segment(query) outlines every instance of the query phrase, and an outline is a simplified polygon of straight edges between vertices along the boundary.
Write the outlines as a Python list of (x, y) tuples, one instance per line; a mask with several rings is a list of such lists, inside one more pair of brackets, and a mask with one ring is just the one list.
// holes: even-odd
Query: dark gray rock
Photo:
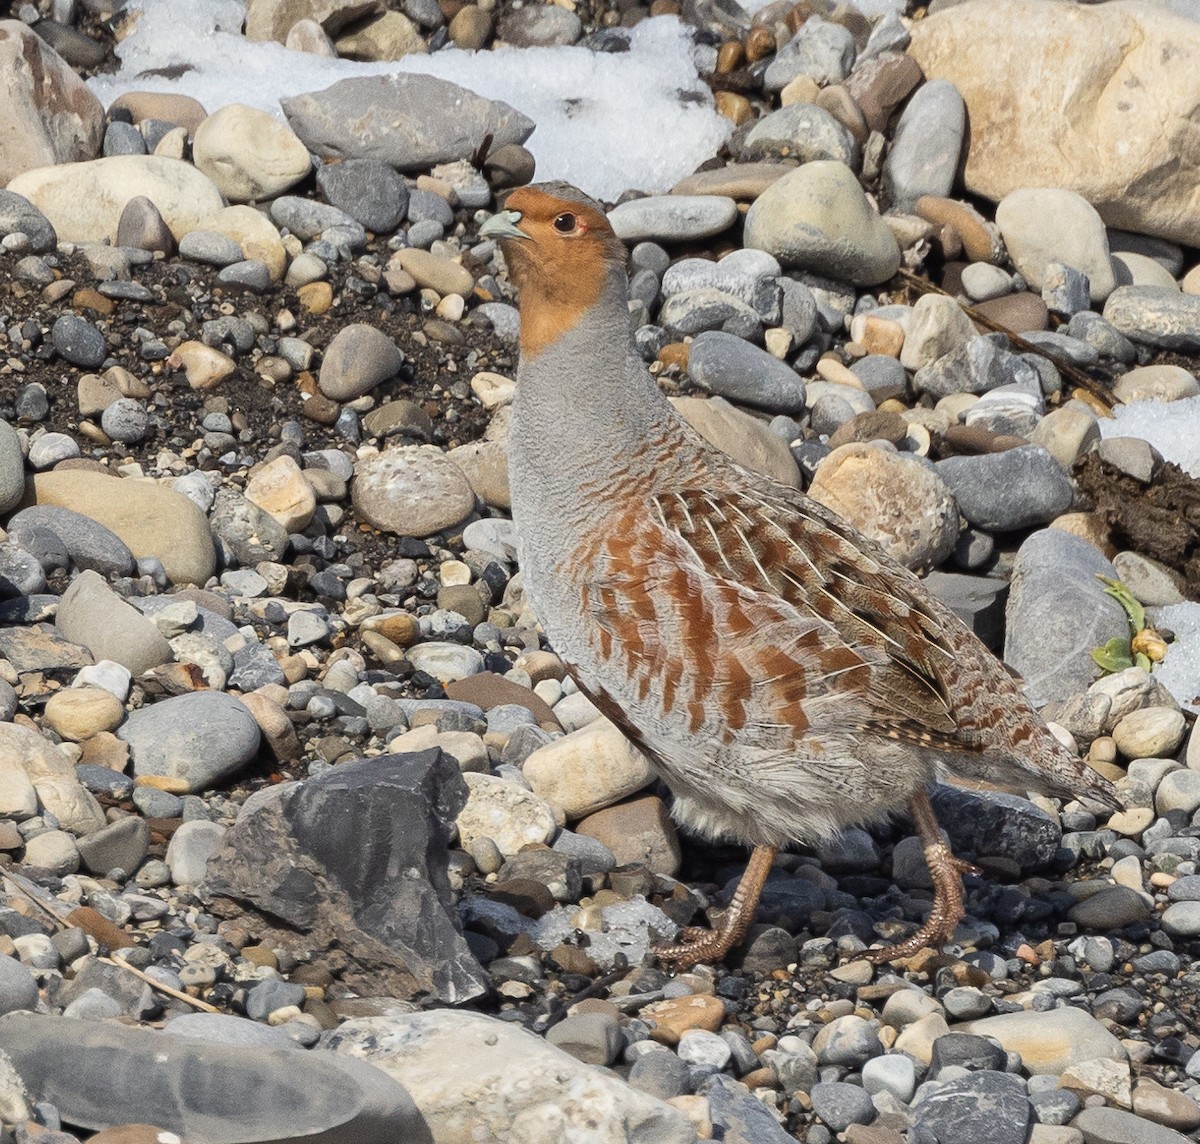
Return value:
[(974, 526), (990, 531), (1011, 531), (1049, 522), (1070, 508), (1074, 493), (1069, 477), (1056, 459), (1043, 446), (1027, 445), (997, 453), (952, 457), (936, 463), (935, 470), (950, 488), (964, 517)]
[(256, 259), (244, 259), (226, 267), (217, 274), (217, 281), (224, 285), (236, 286), (253, 293), (264, 293), (271, 288), (272, 283), (269, 269), (263, 261)]
[(94, 874), (103, 875), (109, 871), (118, 868), (131, 875), (147, 856), (150, 839), (150, 831), (147, 822), (139, 816), (131, 815), (113, 822), (91, 834), (78, 838), (76, 844), (85, 867)]
[(523, 144), (536, 127), (532, 121), (503, 102), (484, 99), (455, 84), (426, 75), (394, 73), (385, 76), (344, 79), (319, 92), (306, 93), (280, 102), (291, 126), (312, 152), (323, 158), (376, 158), (401, 171), (423, 171), (439, 163), (471, 158), (490, 135), (492, 152), (507, 144)]
[(930, 1070), (930, 1077), (935, 1079), (942, 1068), (956, 1066), (976, 1071), (985, 1070), (1004, 1072), (1007, 1059), (1006, 1051), (997, 1043), (985, 1037), (971, 1034), (950, 1032), (939, 1037), (934, 1041)]
[(794, 1144), (794, 1139), (777, 1121), (770, 1111), (744, 1087), (729, 1077), (718, 1074), (706, 1083), (700, 1093), (708, 1097), (712, 1122), (718, 1132), (714, 1135), (726, 1144)]
[(398, 1140), (432, 1144), (431, 1131), (404, 1088), (380, 1069), (361, 1060), (332, 1053), (224, 1045), (119, 1024), (13, 1013), (0, 1019), (0, 1046), (33, 1096), (53, 1104), (67, 1122), (93, 1131), (131, 1122), (151, 1123), (187, 1138), (218, 1144), (246, 1144), (303, 1140), (318, 1144), (391, 1144)]
[(628, 1081), (633, 1088), (662, 1100), (668, 1100), (673, 1097), (687, 1094), (690, 1090), (690, 1071), (687, 1064), (672, 1052), (654, 1050), (639, 1056), (630, 1069)]
[(460, 1003), (486, 992), (489, 980), (462, 939), (447, 874), (447, 842), (468, 793), (458, 767), (438, 750), (349, 762), (296, 786), (240, 820), (229, 830), (223, 846), (209, 862), (204, 889), (214, 897), (214, 910), (226, 916), (251, 915), (261, 939), (280, 948), (308, 950), (337, 946), (350, 961), (342, 977), (353, 988), (407, 999), (432, 997), (446, 1004)]
[(51, 329), (51, 338), (56, 352), (69, 363), (84, 368), (94, 369), (101, 365), (107, 355), (107, 347), (104, 336), (97, 327), (85, 319), (75, 314), (64, 314), (57, 319)]
[(624, 1043), (619, 1023), (611, 1013), (587, 1012), (569, 1015), (547, 1031), (546, 1040), (586, 1064), (601, 1066), (612, 1065)]
[(1093, 546), (1085, 540), (1057, 529), (1046, 529), (1033, 533), (1020, 547), (1014, 564), (1008, 604), (1004, 661), (1023, 676), (1025, 692), (1035, 705), (1064, 700), (1087, 688), (1099, 672), (1090, 652), (1114, 638), (1129, 636), (1128, 618), (1119, 604), (1107, 594), (1097, 576), (1117, 577), (1115, 567)]
[(945, 1084), (913, 1107), (915, 1128), (931, 1134), (933, 1140), (954, 1144), (986, 1140), (990, 1144), (1026, 1144), (1031, 1126), (1032, 1112), (1023, 1081), (1012, 1074), (984, 1071)]
[(102, 150), (104, 156), (123, 155), (144, 155), (146, 151), (145, 140), (135, 125), (119, 120), (113, 120), (106, 126)]
[(134, 557), (123, 541), (107, 527), (71, 509), (49, 505), (34, 505), (19, 512), (9, 522), (8, 529), (22, 536), (25, 529), (46, 529), (56, 536), (74, 564), (81, 569), (91, 569), (104, 576), (127, 576), (133, 574), (135, 567)]
[(971, 791), (939, 784), (932, 792), (932, 799), (939, 822), (946, 831), (955, 854), (969, 854), (979, 859), (1003, 858), (1015, 863), (1026, 873), (1044, 868), (1054, 860), (1062, 834), (1056, 820), (1027, 800), (1016, 795), (997, 791)]
[(773, 412), (798, 413), (804, 409), (805, 387), (802, 379), (790, 366), (742, 339), (720, 331), (712, 330), (697, 334), (689, 352), (688, 369), (694, 380), (707, 390), (738, 403), (750, 405)]
[(843, 1132), (852, 1124), (869, 1124), (875, 1119), (876, 1110), (870, 1097), (862, 1087), (842, 1082), (817, 1083), (812, 1087), (810, 1095), (814, 1112), (832, 1132)]
[(378, 233), (391, 233), (397, 228), (408, 210), (409, 192), (404, 179), (388, 164), (376, 158), (359, 158), (320, 166), (316, 176), (318, 188), (330, 204), (342, 211), (368, 230)]
[(305, 998), (305, 986), (286, 981), (280, 978), (270, 978), (260, 982), (249, 990), (246, 997), (246, 1014), (253, 1021), (266, 1021), (274, 1011), (286, 1007), (303, 1005)]
[(929, 572), (924, 581), (926, 588), (948, 605), (979, 638), (992, 650), (997, 652), (1003, 647), (1005, 628), (1005, 605), (1008, 594), (1008, 584), (1002, 579), (936, 571)]

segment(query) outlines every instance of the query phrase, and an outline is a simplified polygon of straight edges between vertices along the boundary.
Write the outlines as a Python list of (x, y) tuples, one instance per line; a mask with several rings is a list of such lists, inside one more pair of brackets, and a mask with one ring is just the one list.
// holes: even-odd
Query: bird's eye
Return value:
[(564, 212), (555, 217), (553, 221), (554, 228), (560, 233), (567, 234), (572, 232), (576, 229), (577, 223), (576, 216), (572, 213), (568, 212)]

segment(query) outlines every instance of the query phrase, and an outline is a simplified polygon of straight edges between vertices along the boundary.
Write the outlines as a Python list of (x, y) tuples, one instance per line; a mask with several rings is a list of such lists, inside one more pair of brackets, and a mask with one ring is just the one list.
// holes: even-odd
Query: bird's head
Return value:
[[(506, 200), (504, 209), (485, 221), (479, 234), (499, 240), (512, 280), (520, 292), (522, 356), (528, 360), (577, 324), (581, 317), (611, 291), (615, 277), (623, 288), (627, 252), (598, 204), (567, 183), (549, 183), (518, 188)], [(624, 297), (618, 294), (621, 311), (624, 316)]]

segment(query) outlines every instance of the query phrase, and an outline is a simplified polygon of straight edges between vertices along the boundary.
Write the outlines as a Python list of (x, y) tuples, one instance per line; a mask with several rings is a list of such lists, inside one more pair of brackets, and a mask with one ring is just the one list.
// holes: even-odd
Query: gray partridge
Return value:
[(658, 388), (635, 347), (628, 305), (625, 249), (597, 204), (565, 183), (517, 189), (480, 232), (499, 241), (520, 302), (520, 355), (509, 442), (511, 495), (525, 589), (550, 641), (582, 690), (650, 757), (672, 793), (675, 817), (703, 835), (738, 840), (754, 851), (719, 930), (686, 930), (679, 944), (655, 952), (675, 968), (720, 959), (744, 937), (777, 850), (792, 841), (809, 843), (908, 806), (931, 870), (936, 896), (927, 922), (905, 942), (873, 953), (879, 961), (948, 941), (962, 915), (961, 864), (941, 840), (926, 788), (941, 773), (1120, 806), (1112, 786), (1058, 743), (1025, 699), (1016, 681), (959, 619), (909, 572), (842, 520), (796, 491), (739, 466), (689, 428)]

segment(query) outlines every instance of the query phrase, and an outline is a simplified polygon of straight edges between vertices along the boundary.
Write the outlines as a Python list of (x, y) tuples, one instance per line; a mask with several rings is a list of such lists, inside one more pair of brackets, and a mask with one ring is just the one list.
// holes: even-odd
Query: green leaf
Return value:
[(1134, 665), (1141, 668), (1149, 673), (1153, 667), (1152, 661), (1143, 652), (1137, 652), (1134, 657)]
[(1105, 592), (1119, 602), (1127, 615), (1129, 623), (1134, 634), (1140, 631), (1146, 626), (1144, 608), (1134, 597), (1126, 585), (1119, 580), (1098, 575), (1096, 577), (1106, 585)]
[(1134, 661), (1129, 638), (1114, 637), (1101, 647), (1093, 649), (1090, 654), (1094, 660), (1105, 672), (1114, 673), (1124, 670), (1134, 665)]

